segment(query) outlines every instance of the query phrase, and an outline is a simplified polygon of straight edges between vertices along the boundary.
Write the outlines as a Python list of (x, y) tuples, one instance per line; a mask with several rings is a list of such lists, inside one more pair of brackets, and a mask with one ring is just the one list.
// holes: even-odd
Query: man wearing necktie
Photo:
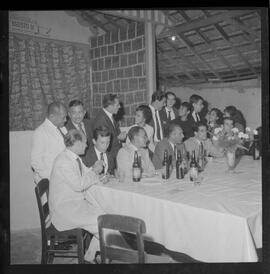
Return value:
[(159, 114), (162, 126), (163, 132), (164, 134), (166, 130), (166, 128), (170, 122), (178, 117), (178, 112), (176, 108), (174, 107), (176, 102), (176, 95), (172, 92), (169, 91), (165, 93), (166, 99), (166, 106), (162, 108), (159, 112)]
[(99, 174), (102, 169), (102, 162), (100, 161), (96, 162), (91, 168), (87, 168), (78, 156), (84, 154), (87, 144), (87, 139), (83, 133), (76, 129), (71, 129), (65, 137), (65, 141), (66, 149), (56, 157), (50, 178), (49, 199), (49, 206), (51, 221), (57, 230), (61, 231), (78, 228), (82, 228), (89, 231), (94, 236), (91, 241), (89, 248), (85, 255), (85, 260), (92, 261), (95, 257), (96, 251), (99, 251), (99, 246), (97, 222), (97, 217), (104, 213), (93, 198), (87, 192), (91, 185), (96, 184), (100, 184)]
[(189, 115), (188, 116), (188, 120), (191, 127), (195, 126), (197, 123), (202, 122), (204, 123), (205, 121), (206, 120), (202, 117), (201, 117), (200, 113), (202, 110), (204, 106), (204, 99), (200, 96), (196, 94), (194, 94), (190, 96), (190, 104), (192, 109)]
[(45, 178), (49, 178), (54, 161), (57, 155), (65, 149), (64, 139), (63, 137), (67, 132), (64, 126), (66, 119), (66, 114), (67, 114), (65, 106), (59, 102), (53, 102), (48, 105), (47, 111), (47, 115), (44, 122), (40, 126), (36, 128), (33, 134), (31, 156), (31, 165), (34, 172), (34, 180), (37, 184), (41, 179)]
[(174, 124), (173, 122), (168, 125), (166, 137), (156, 145), (153, 157), (153, 163), (155, 167), (155, 169), (161, 169), (162, 167), (162, 162), (164, 158), (164, 151), (167, 150), (170, 161), (172, 166), (175, 167), (176, 158), (177, 154), (177, 151), (180, 151), (183, 160), (184, 159), (186, 158), (186, 153), (183, 141), (184, 136), (181, 127), (175, 123)]
[(152, 114), (152, 118), (150, 122), (149, 121), (149, 125), (153, 127), (154, 131), (154, 141), (155, 143), (158, 142), (163, 139), (164, 132), (163, 131), (162, 123), (160, 117), (159, 112), (165, 104), (166, 99), (165, 97), (165, 93), (161, 91), (157, 91), (152, 94), (152, 98), (151, 103), (149, 106), (151, 110)]
[(76, 99), (77, 100), (73, 100), (69, 103), (68, 114), (69, 118), (65, 125), (65, 126), (67, 130), (68, 131), (72, 129), (77, 129), (79, 130), (86, 136), (89, 147), (86, 150), (85, 154), (80, 156), (84, 164), (88, 167), (90, 167), (87, 162), (86, 160), (86, 156), (85, 156), (90, 145), (92, 145), (92, 130), (90, 120), (85, 118), (86, 111), (82, 102), (81, 101)]
[(103, 163), (103, 175), (109, 174), (114, 175), (115, 163), (113, 156), (107, 151), (110, 144), (111, 137), (111, 133), (109, 129), (105, 126), (100, 126), (93, 131), (93, 139), (92, 141), (94, 145), (90, 147), (86, 153), (85, 160), (87, 164), (87, 166), (91, 166), (95, 164), (96, 161), (101, 160)]

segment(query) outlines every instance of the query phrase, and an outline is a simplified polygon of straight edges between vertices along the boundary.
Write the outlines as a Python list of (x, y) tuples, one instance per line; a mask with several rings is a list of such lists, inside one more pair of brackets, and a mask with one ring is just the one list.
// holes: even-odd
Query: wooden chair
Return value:
[[(35, 192), (39, 210), (40, 220), (41, 225), (42, 247), (42, 251), (41, 264), (53, 263), (53, 259), (56, 257), (74, 258), (78, 258), (78, 263), (80, 264), (84, 263), (84, 254), (89, 245), (92, 238), (91, 234), (84, 230), (79, 228), (63, 231), (58, 231), (50, 221), (50, 217), (48, 201), (49, 185), (49, 179), (43, 179), (35, 186)], [(77, 250), (68, 250), (65, 248), (60, 249), (63, 242), (73, 243), (77, 244)], [(42, 204), (43, 196), (44, 194), (46, 201)], [(55, 244), (56, 241), (59, 242), (59, 246)]]
[[(174, 261), (171, 258), (147, 254), (144, 250), (144, 244), (143, 235), (146, 231), (146, 227), (144, 221), (140, 219), (128, 216), (108, 214), (98, 216), (98, 227), (100, 244), (101, 258), (101, 263), (112, 263), (113, 260), (117, 263), (121, 262), (132, 263), (170, 263)], [(135, 250), (106, 245), (104, 234), (104, 229), (108, 229), (115, 230), (126, 233), (131, 233), (136, 234), (137, 250)]]

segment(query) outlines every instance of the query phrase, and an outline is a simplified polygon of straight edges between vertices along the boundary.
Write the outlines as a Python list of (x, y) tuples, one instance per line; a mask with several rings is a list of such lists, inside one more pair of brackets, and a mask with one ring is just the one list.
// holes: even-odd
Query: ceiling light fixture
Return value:
[(176, 39), (176, 36), (172, 36), (171, 39), (173, 41), (177, 40)]

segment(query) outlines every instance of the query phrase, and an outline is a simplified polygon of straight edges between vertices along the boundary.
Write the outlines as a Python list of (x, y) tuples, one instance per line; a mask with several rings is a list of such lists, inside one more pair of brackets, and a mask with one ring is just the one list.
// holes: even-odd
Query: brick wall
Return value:
[(133, 23), (123, 28), (91, 39), (90, 49), (90, 53), (92, 69), (93, 95), (93, 104), (91, 117), (93, 117), (97, 110), (101, 108), (103, 95), (107, 93), (116, 93), (120, 97), (120, 101), (123, 103), (125, 115), (121, 121), (121, 126), (128, 126), (134, 123), (135, 110), (137, 106), (148, 102), (148, 96), (146, 88), (145, 57), (145, 40), (144, 23)]

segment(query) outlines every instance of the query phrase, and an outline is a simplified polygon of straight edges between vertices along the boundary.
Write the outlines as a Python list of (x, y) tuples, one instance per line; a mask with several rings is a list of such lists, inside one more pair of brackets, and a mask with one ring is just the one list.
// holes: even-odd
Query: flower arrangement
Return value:
[(222, 148), (226, 151), (233, 152), (235, 152), (237, 148), (241, 148), (247, 150), (249, 150), (247, 148), (243, 146), (244, 142), (249, 140), (250, 139), (250, 135), (239, 131), (237, 128), (232, 128), (230, 132), (225, 131), (223, 125), (221, 127), (215, 128), (212, 138), (213, 142), (214, 143), (218, 146)]

